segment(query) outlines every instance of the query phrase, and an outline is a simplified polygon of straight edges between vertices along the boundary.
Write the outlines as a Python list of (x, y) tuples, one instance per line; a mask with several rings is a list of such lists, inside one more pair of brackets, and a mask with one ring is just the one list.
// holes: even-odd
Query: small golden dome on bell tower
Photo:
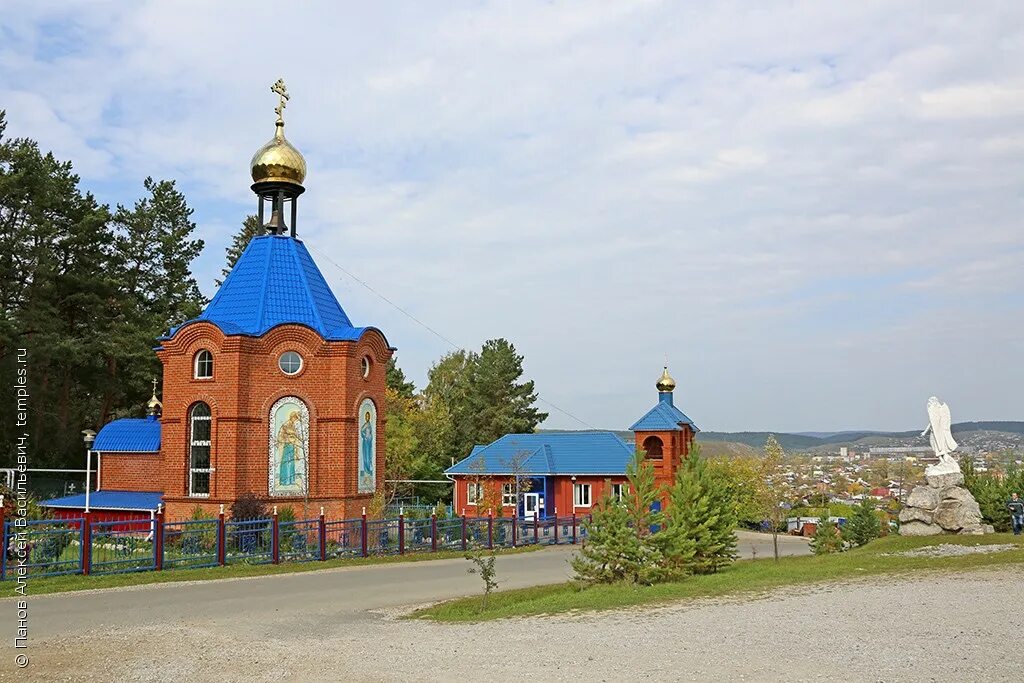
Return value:
[(147, 403), (147, 414), (154, 417), (159, 417), (162, 411), (162, 402), (157, 397), (156, 387), (157, 387), (158, 382), (155, 378), (152, 380), (153, 388), (152, 397)]
[(656, 384), (658, 391), (662, 393), (669, 393), (675, 390), (676, 384), (675, 380), (671, 376), (668, 371), (667, 366), (665, 366), (662, 374)]
[(251, 161), (251, 175), (254, 183), (287, 183), (301, 186), (305, 178), (307, 169), (305, 160), (301, 153), (285, 138), (283, 112), (289, 98), (283, 79), (279, 79), (270, 89), (281, 98), (275, 110), (277, 116), (275, 136), (255, 153)]

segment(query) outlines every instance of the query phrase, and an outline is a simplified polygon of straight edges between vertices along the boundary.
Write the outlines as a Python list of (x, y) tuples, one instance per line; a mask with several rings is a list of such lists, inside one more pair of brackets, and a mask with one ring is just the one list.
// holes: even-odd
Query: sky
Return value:
[(203, 291), (211, 296), (233, 232), (256, 206), (248, 166), (252, 153), (274, 134), (274, 80), (284, 78), (292, 97), (285, 112), (287, 137), (307, 158), (306, 193), (300, 198), (298, 230), (354, 323), (382, 328), (409, 377), (422, 387), (431, 364), (455, 345), (474, 349), (488, 338), (505, 337), (525, 356), (526, 377), (535, 380), (549, 428), (626, 428), (656, 401), (655, 383), (666, 360), (678, 384), (674, 400), (703, 430), (924, 429), (926, 399), (934, 393), (950, 405), (954, 420), (1024, 419), (1024, 5), (1018, 2), (696, 3), (670, 2), (301, 2), (66, 2), (7, 0), (0, 21), (0, 108), (7, 109), (8, 135), (29, 137), (73, 164), (84, 188), (111, 205), (136, 201), (145, 177), (175, 180), (187, 196), (206, 247), (194, 264)]

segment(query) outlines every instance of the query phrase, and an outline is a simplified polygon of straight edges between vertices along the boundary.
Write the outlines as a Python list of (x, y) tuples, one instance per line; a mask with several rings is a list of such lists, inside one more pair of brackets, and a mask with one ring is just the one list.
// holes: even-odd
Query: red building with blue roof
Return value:
[(490, 444), (475, 446), (468, 456), (444, 472), (454, 483), (453, 507), (457, 513), (473, 516), (515, 516), (528, 519), (589, 513), (591, 507), (607, 493), (619, 498), (626, 490), (626, 467), (637, 450), (653, 465), (657, 484), (670, 485), (683, 459), (688, 455), (698, 428), (674, 403), (673, 395), (676, 384), (666, 368), (657, 383), (658, 403), (630, 427), (635, 441), (629, 444), (612, 431), (544, 432), (505, 435)]
[[(274, 137), (256, 152), (251, 162), (252, 188), (258, 198), (258, 216), (267, 233), (253, 238), (203, 313), (162, 336), (155, 352), (163, 365), (162, 401), (153, 393), (147, 418), (117, 419), (101, 427), (94, 441), (95, 491), (90, 494), (89, 507), (97, 516), (115, 519), (149, 516), (162, 504), (169, 520), (189, 518), (196, 508), (215, 514), (249, 492), (308, 517), (324, 508), (328, 517), (357, 517), (383, 483), (385, 367), (394, 352), (380, 329), (353, 325), (296, 232), (297, 202), (306, 173), (305, 159), (285, 137), (280, 108)], [(60, 516), (79, 517), (86, 509), (84, 493), (43, 502)]]

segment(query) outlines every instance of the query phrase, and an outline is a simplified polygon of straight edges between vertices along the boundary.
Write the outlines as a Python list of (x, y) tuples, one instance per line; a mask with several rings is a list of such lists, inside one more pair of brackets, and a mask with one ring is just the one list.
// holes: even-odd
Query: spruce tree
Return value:
[(736, 556), (736, 536), (734, 531), (736, 523), (735, 504), (726, 481), (707, 467), (706, 462), (700, 455), (700, 446), (696, 446), (678, 472), (670, 494), (669, 508), (666, 513), (666, 526), (663, 534), (659, 534), (667, 563), (674, 573), (681, 574), (691, 571), (698, 573), (711, 573), (732, 562)]
[[(257, 215), (248, 215), (243, 221), (242, 225), (238, 232), (233, 236), (231, 245), (225, 249), (226, 253), (226, 265), (221, 272), (222, 277), (226, 278), (237, 262), (253, 237), (265, 234), (265, 228), (260, 224)], [(222, 285), (224, 279), (216, 279), (215, 283), (218, 288)]]
[(842, 539), (838, 531), (836, 523), (831, 521), (828, 509), (826, 507), (821, 513), (815, 532), (810, 541), (809, 546), (815, 555), (819, 555), (839, 552), (842, 548)]
[(875, 512), (875, 505), (870, 499), (866, 498), (854, 508), (853, 514), (846, 524), (843, 530), (843, 538), (852, 545), (858, 547), (865, 545), (880, 535), (881, 531), (880, 521)]

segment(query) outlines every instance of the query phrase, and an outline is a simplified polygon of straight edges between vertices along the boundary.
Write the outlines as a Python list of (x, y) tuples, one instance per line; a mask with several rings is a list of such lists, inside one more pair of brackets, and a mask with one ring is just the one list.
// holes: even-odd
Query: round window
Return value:
[(295, 375), (302, 369), (303, 365), (302, 357), (296, 352), (292, 351), (287, 351), (280, 356), (279, 361), (279, 367), (284, 374), (291, 375)]
[(371, 363), (369, 356), (364, 356), (361, 361), (362, 375), (364, 378), (368, 378), (370, 373)]

